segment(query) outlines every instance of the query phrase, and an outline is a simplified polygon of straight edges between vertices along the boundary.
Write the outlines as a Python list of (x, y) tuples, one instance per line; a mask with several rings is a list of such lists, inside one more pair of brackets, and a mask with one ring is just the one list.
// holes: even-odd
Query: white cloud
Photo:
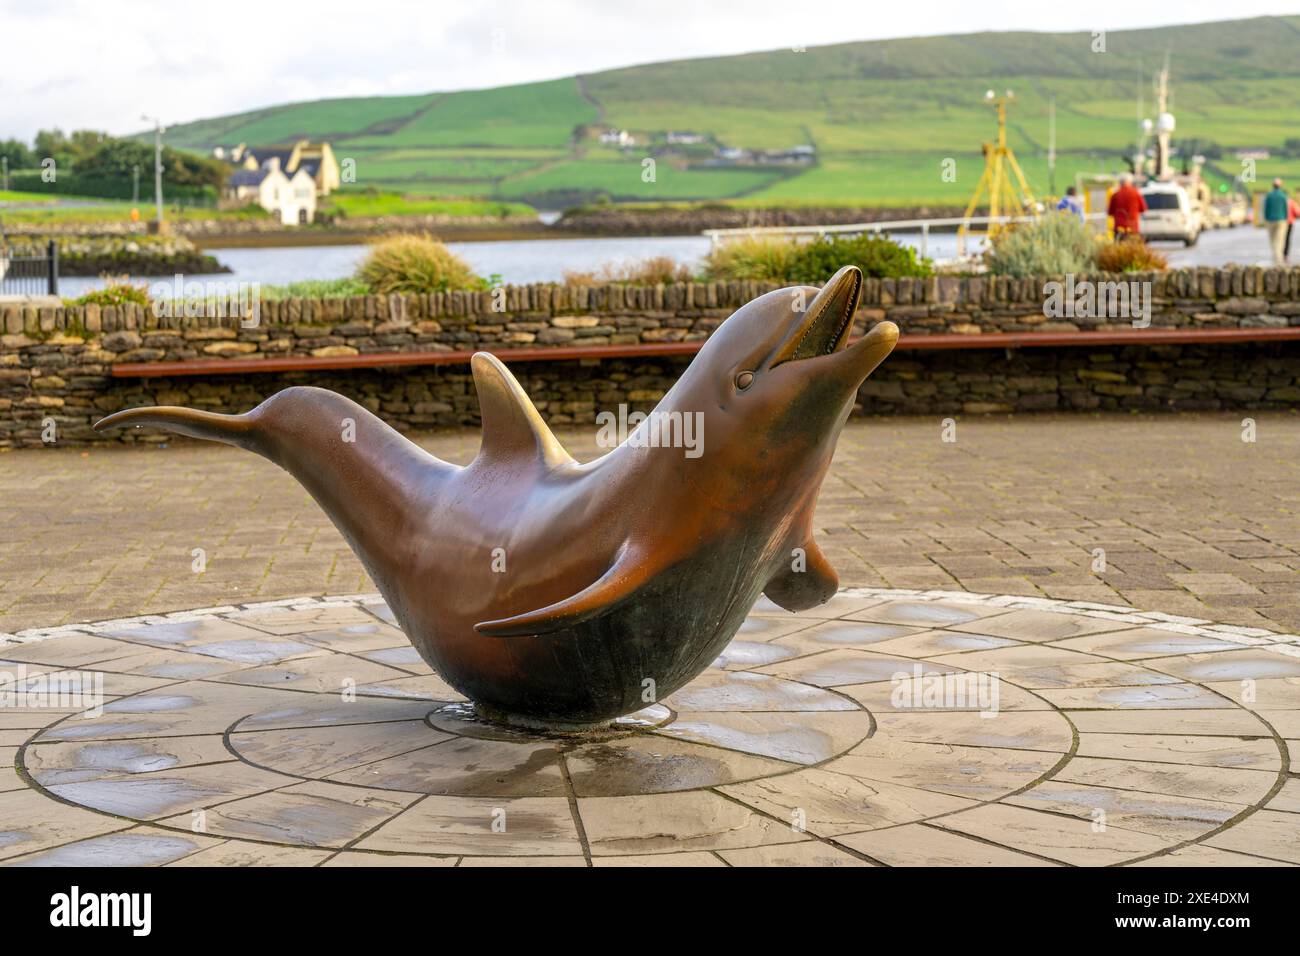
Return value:
[(160, 115), (167, 123), (183, 122), (305, 99), (426, 92), (496, 86), (656, 61), (857, 40), (985, 30), (1107, 30), (1265, 14), (1270, 5), (1242, 0), (1226, 10), (1221, 3), (1191, 0), (1150, 13), (1132, 3), (1108, 0), (1072, 7), (1017, 0), (1001, 3), (939, 2), (885, 5), (852, 0), (544, 0), (453, 0), (341, 2), (330, 0), (304, 5), (245, 0), (196, 5), (167, 0), (74, 0), (56, 5), (19, 0), (0, 0), (0, 137), (30, 138), (39, 127), (97, 128), (120, 134), (141, 129), (140, 114)]

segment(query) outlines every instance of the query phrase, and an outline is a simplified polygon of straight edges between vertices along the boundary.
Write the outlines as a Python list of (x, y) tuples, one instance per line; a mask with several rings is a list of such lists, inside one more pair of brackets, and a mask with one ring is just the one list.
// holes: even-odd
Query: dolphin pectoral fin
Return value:
[(474, 629), (481, 634), (494, 637), (504, 637), (547, 634), (591, 620), (613, 609), (629, 598), (659, 571), (657, 562), (634, 559), (625, 551), (606, 572), (594, 582), (570, 597), (545, 607), (510, 617), (476, 624)]
[(792, 555), (789, 565), (781, 572), (770, 579), (764, 589), (764, 594), (782, 608), (794, 612), (810, 609), (824, 603), (834, 595), (838, 587), (838, 575), (814, 541), (809, 539)]
[(486, 462), (499, 463), (509, 460), (537, 461), (549, 468), (574, 462), (553, 434), (515, 378), (499, 359), (487, 352), (478, 352), (471, 358), (471, 368), (479, 401), (482, 424), (482, 442), (479, 457)]

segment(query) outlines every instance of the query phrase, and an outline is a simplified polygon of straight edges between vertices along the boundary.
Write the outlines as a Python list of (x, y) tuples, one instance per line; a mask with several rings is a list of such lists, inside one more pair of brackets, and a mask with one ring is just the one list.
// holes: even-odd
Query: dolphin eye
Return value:
[(743, 371), (736, 376), (735, 383), (736, 387), (740, 390), (745, 390), (751, 385), (754, 379), (754, 374), (750, 371)]

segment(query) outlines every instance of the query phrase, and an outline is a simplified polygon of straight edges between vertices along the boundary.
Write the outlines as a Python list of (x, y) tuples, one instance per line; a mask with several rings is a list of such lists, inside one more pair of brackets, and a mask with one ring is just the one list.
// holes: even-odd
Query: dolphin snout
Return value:
[(892, 352), (899, 338), (899, 328), (895, 323), (888, 321), (881, 321), (843, 353), (846, 357), (846, 361), (852, 369), (856, 377), (857, 383), (861, 383)]
[(863, 338), (864, 342), (871, 341), (884, 348), (886, 356), (892, 350), (900, 335), (900, 331), (897, 325), (891, 321), (884, 320), (878, 323)]

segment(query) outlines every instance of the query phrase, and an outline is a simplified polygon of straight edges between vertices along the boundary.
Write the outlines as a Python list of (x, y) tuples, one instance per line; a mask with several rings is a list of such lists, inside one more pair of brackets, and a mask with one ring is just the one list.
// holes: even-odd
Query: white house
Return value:
[(626, 130), (609, 128), (600, 134), (599, 140), (603, 144), (616, 146), (624, 148), (631, 146), (635, 144), (635, 138)]
[(256, 170), (241, 169), (232, 174), (227, 186), (228, 197), (239, 202), (252, 202), (279, 216), (281, 223), (287, 225), (311, 223), (315, 218), (317, 189), (316, 182), (306, 169), (300, 165), (291, 176), (282, 171), (279, 157), (270, 157)]
[(285, 175), (291, 177), (299, 169), (305, 169), (315, 182), (318, 196), (326, 196), (341, 186), (341, 168), (328, 142), (315, 143), (304, 139), (291, 144), (265, 147), (249, 147), (242, 143), (230, 148), (217, 147), (212, 151), (215, 158), (230, 162), (238, 168), (256, 172), (268, 159), (277, 158)]

